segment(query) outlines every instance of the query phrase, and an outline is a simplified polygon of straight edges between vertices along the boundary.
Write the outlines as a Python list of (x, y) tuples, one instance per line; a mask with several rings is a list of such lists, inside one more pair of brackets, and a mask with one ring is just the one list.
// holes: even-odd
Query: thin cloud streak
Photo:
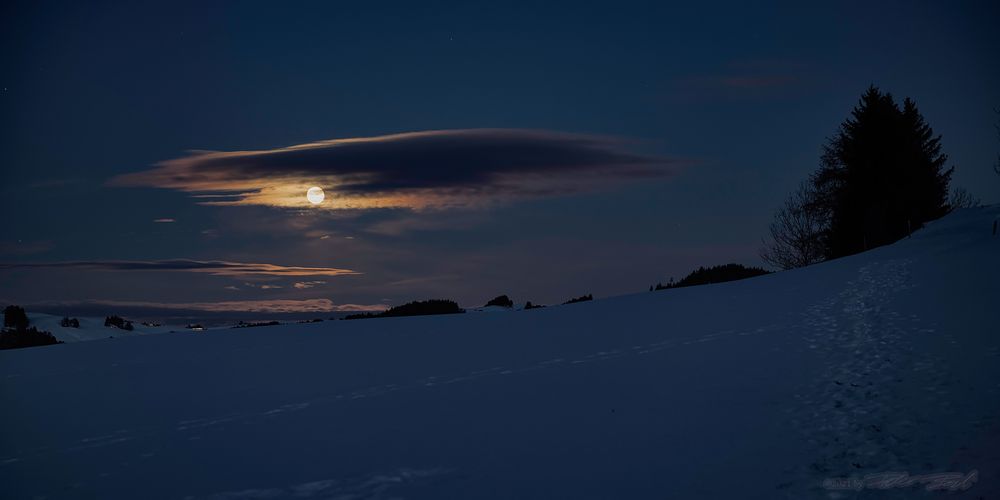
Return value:
[(796, 83), (796, 77), (785, 75), (739, 75), (737, 76), (722, 77), (717, 81), (724, 86), (734, 88), (745, 88), (749, 89), (782, 87)]
[(19, 241), (0, 241), (0, 255), (28, 255), (47, 252), (55, 247), (52, 241)]
[(380, 304), (336, 304), (328, 299), (306, 299), (302, 300), (284, 299), (275, 300), (252, 300), (205, 302), (172, 303), (164, 302), (142, 301), (103, 300), (79, 302), (50, 302), (39, 304), (47, 306), (98, 306), (180, 311), (219, 312), (275, 313), (322, 313), (384, 310), (387, 306)]
[(728, 75), (695, 76), (682, 79), (679, 83), (683, 89), (691, 91), (714, 92), (735, 92), (772, 91), (784, 89), (799, 83), (799, 79), (795, 75), (785, 74), (726, 74)]
[(180, 259), (171, 260), (143, 261), (86, 261), (0, 264), (0, 269), (72, 269), (106, 271), (167, 271), (205, 273), (216, 276), (245, 276), (256, 275), (279, 276), (328, 276), (357, 275), (362, 273), (348, 269), (317, 267), (284, 266), (264, 263), (248, 263), (224, 261), (203, 261)]
[[(471, 207), (518, 198), (541, 197), (603, 189), (616, 182), (674, 175), (680, 166), (675, 160), (629, 152), (623, 140), (602, 136), (519, 129), (464, 129), (417, 132), (371, 137), (335, 139), (268, 150), (220, 152), (194, 150), (189, 156), (160, 162), (150, 170), (118, 176), (110, 181), (111, 185), (159, 187), (189, 192), (204, 205), (255, 205), (336, 210), (382, 208), (426, 209), (431, 208)], [(328, 200), (313, 207), (304, 195), (312, 185), (324, 188)]]

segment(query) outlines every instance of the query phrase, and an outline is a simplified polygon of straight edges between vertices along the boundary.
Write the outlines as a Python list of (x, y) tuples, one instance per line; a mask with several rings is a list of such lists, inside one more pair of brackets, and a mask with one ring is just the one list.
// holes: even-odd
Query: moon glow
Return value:
[(309, 202), (314, 205), (318, 205), (324, 201), (325, 197), (324, 191), (319, 187), (314, 186), (308, 189), (306, 196)]

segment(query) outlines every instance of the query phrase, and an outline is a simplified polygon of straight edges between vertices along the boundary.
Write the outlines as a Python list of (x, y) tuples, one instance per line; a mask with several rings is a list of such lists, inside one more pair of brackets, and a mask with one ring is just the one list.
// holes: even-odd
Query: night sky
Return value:
[[(451, 298), (470, 308), (504, 292), (519, 302), (553, 303), (590, 292), (598, 297), (641, 291), (697, 267), (733, 262), (759, 266), (758, 247), (775, 208), (818, 164), (821, 148), (870, 84), (917, 102), (956, 168), (952, 183), (989, 203), (1000, 202), (1000, 179), (991, 171), (1000, 146), (995, 128), (1000, 101), (1000, 7), (994, 2), (827, 2), (793, 2), (765, 7), (745, 3), (627, 3), (388, 2), (117, 5), (85, 2), (4, 4), (2, 14), (0, 209), (0, 303), (72, 308), (83, 305), (201, 310), (330, 311), (380, 307), (416, 299)], [(326, 190), (324, 203), (313, 206), (304, 196), (311, 185)]]

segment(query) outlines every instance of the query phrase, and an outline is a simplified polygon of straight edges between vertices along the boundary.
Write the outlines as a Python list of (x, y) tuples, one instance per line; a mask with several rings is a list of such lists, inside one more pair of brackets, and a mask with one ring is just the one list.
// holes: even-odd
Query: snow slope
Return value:
[(51, 333), (59, 340), (65, 342), (73, 342), (108, 339), (110, 337), (130, 336), (172, 332), (184, 328), (177, 326), (146, 326), (137, 321), (133, 322), (133, 331), (126, 331), (104, 325), (105, 318), (89, 317), (78, 317), (80, 324), (79, 328), (65, 327), (61, 326), (62, 316), (28, 312), (30, 325)]
[[(189, 334), (149, 335), (0, 352), (0, 486), (3, 498), (575, 498), (999, 498), (1000, 487), (1000, 236), (990, 236), (990, 225), (1000, 214), (1000, 206), (958, 211), (895, 245), (811, 267), (737, 282), (653, 292), (528, 311), (328, 322)], [(976, 469), (978, 482), (958, 493), (928, 492), (919, 487), (837, 492), (823, 487), (823, 479), (892, 471), (969, 473)]]

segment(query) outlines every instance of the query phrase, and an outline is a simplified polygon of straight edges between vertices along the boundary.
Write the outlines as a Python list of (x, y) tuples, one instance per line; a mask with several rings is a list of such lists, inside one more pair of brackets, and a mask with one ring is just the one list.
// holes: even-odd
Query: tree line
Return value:
[(3, 328), (0, 332), (0, 349), (9, 349), (58, 344), (61, 343), (49, 332), (39, 330), (35, 327), (29, 325), (30, 321), (24, 309), (14, 305), (10, 305), (4, 308), (4, 317)]
[(679, 281), (675, 282), (672, 277), (666, 284), (659, 283), (650, 287), (650, 291), (726, 282), (750, 278), (771, 273), (762, 268), (731, 263), (706, 268), (702, 266), (690, 273)]

